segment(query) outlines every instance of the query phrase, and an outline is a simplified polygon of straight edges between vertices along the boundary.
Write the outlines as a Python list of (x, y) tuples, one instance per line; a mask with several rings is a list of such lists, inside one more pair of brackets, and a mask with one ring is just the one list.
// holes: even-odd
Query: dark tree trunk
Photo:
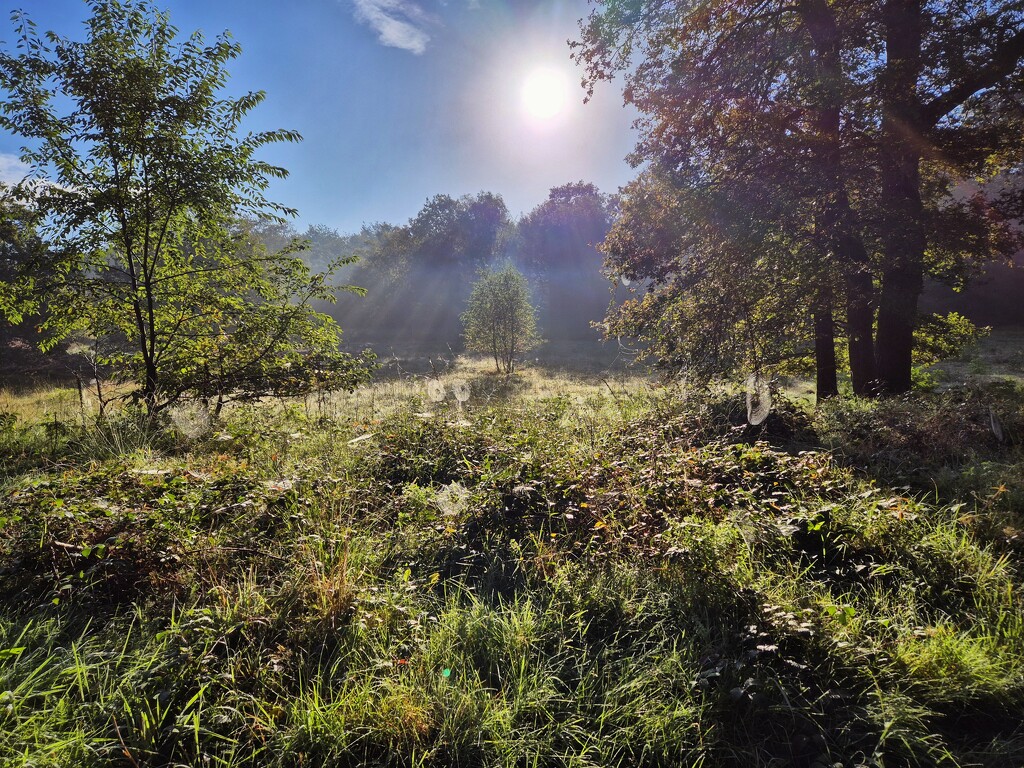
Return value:
[(917, 82), (921, 72), (922, 19), (921, 0), (886, 0), (883, 13), (887, 59), (883, 76), (882, 100), (883, 108), (881, 167), (882, 173), (882, 208), (887, 218), (883, 231), (884, 268), (882, 278), (876, 344), (877, 372), (881, 391), (888, 393), (907, 392), (911, 387), (913, 334), (916, 323), (918, 300), (923, 289), (924, 252), (926, 244), (920, 188), (920, 169), (922, 129), (921, 108), (917, 91)]
[(854, 394), (864, 396), (875, 395), (877, 378), (873, 335), (874, 319), (874, 284), (867, 253), (861, 238), (857, 235), (840, 238), (840, 252), (844, 267), (844, 280), (846, 293), (847, 343), (852, 386)]
[(837, 366), (835, 348), (835, 333), (833, 313), (829, 301), (827, 306), (823, 304), (819, 304), (814, 313), (815, 354), (816, 366), (816, 398), (819, 403), (838, 394)]
[(158, 409), (158, 403), (159, 385), (158, 374), (155, 362), (147, 356), (145, 363), (145, 378), (142, 396), (143, 402), (145, 406), (147, 416), (151, 419), (155, 416)]
[[(842, 275), (846, 294), (846, 317), (849, 359), (854, 394), (869, 395), (875, 379), (873, 282), (869, 259), (846, 188), (846, 177), (842, 161), (841, 114), (844, 97), (841, 58), (842, 39), (835, 12), (825, 0), (802, 0), (799, 6), (801, 17), (815, 47), (816, 77), (821, 87), (821, 103), (817, 105), (815, 153), (821, 178), (823, 197), (821, 214), (818, 222), (824, 248), (835, 262), (835, 266)], [(819, 321), (815, 319), (816, 350), (824, 350), (824, 341), (820, 342)], [(835, 365), (834, 344), (831, 348), (831, 366)]]
[(918, 299), (923, 289), (923, 270), (920, 261), (916, 264), (908, 262), (886, 270), (884, 274), (878, 321), (877, 362), (880, 390), (884, 393), (895, 394), (910, 391), (912, 384), (912, 366), (913, 334), (916, 323)]

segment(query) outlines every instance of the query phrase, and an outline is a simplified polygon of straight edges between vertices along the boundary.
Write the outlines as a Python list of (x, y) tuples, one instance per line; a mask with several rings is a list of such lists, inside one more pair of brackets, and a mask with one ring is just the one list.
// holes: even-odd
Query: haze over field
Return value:
[[(82, 331), (88, 338), (137, 339), (151, 395), (157, 387), (159, 273), (169, 258), (240, 257), (225, 236), (272, 212), (291, 216), (292, 228), (256, 223), (253, 233), (275, 248), (304, 233), (317, 247), (302, 258), (317, 269), (345, 263), (332, 277), (366, 287), (369, 299), (328, 309), (358, 343), (461, 348), (463, 311), (478, 270), (509, 260), (528, 275), (545, 337), (593, 342), (599, 334), (637, 339), (660, 368), (710, 377), (760, 371), (815, 373), (818, 398), (835, 397), (847, 369), (856, 395), (910, 391), (915, 365), (963, 346), (976, 333), (970, 317), (922, 310), (973, 307), (924, 288), (937, 281), (959, 289), (991, 263), (1010, 259), (1022, 249), (1019, 64), (1024, 48), (1020, 9), (1012, 5), (909, 7), (897, 14), (869, 5), (844, 15), (829, 6), (695, 10), (673, 5), (561, 0), (481, 3), (476, 0), (313, 0), (284, 7), (226, 2), (204, 8), (179, 0), (165, 10), (116, 2), (53, 0), (38, 7), (34, 18), (12, 11), (13, 56), (5, 53), (0, 178), (11, 183), (12, 252), (3, 268), (18, 276), (0, 306), (11, 323), (46, 330), (43, 346), (53, 346)], [(111, 287), (98, 278), (114, 265), (129, 287), (106, 315), (88, 320), (35, 285), (34, 259), (62, 259), (47, 274), (85, 280), (65, 297), (72, 302)], [(330, 292), (290, 261), (291, 276), (256, 294), (323, 310)], [(212, 55), (216, 74), (198, 90), (190, 77)], [(150, 18), (166, 29), (170, 47), (143, 39)], [(339, 328), (309, 314), (314, 327), (338, 340)], [(242, 287), (210, 286), (220, 302)], [(218, 271), (171, 270), (168, 280)], [(201, 316), (207, 309), (186, 312), (167, 327)], [(235, 304), (224, 327), (242, 328)], [(181, 239), (166, 254), (164, 232)], [(1013, 319), (1012, 308), (982, 316)]]

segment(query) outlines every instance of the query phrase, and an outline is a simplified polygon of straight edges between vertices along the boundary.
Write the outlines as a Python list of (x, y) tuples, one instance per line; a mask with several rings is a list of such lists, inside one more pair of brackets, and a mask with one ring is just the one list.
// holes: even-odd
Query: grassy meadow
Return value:
[[(184, 405), (151, 430), (116, 412), (100, 424), (93, 404), (74, 389), (0, 392), (0, 766), (644, 766), (1021, 766), (1024, 762), (1024, 389), (1020, 359), (996, 344), (934, 374), (935, 391), (882, 401), (839, 400), (811, 410), (795, 387), (760, 428), (747, 426), (742, 396), (728, 391), (689, 391), (621, 373), (578, 376), (534, 367), (508, 378), (491, 375), (486, 362), (460, 360), (441, 375), (446, 400), (431, 402), (422, 375), (395, 374), (355, 393), (230, 408), (218, 424)], [(452, 396), (460, 378), (472, 391), (464, 408)]]

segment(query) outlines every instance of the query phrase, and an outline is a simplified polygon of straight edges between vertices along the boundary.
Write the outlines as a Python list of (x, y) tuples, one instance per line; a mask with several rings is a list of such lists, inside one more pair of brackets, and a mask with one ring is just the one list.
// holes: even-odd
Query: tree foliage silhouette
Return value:
[[(799, 310), (806, 316), (807, 342), (816, 352), (819, 395), (835, 394), (835, 339), (844, 334), (855, 392), (904, 391), (911, 385), (912, 339), (925, 275), (961, 280), (979, 259), (1006, 256), (1021, 246), (1012, 222), (1021, 212), (1021, 186), (1008, 181), (1022, 161), (1020, 92), (1024, 71), (1024, 10), (1014, 3), (903, 0), (707, 3), (696, 5), (628, 0), (603, 0), (583, 23), (574, 56), (586, 67), (589, 85), (624, 71), (626, 100), (640, 110), (640, 140), (632, 159), (692, 200), (705, 195), (730, 204), (713, 206), (719, 218), (736, 225), (722, 228), (717, 249), (723, 258), (738, 252), (736, 234), (781, 273), (794, 273), (803, 289)], [(701, 272), (691, 270), (687, 253), (629, 251), (621, 239), (611, 258), (613, 271), (631, 269), (664, 293), (665, 282), (687, 286), (686, 297), (701, 290)], [(700, 207), (677, 211), (683, 226), (705, 228)], [(730, 294), (741, 296), (746, 273), (737, 262)]]

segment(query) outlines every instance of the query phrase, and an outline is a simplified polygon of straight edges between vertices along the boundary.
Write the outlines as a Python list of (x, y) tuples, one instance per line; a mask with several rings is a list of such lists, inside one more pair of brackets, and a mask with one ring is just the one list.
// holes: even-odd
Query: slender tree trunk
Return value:
[(159, 387), (158, 373), (155, 362), (151, 357), (147, 356), (145, 360), (145, 377), (143, 391), (142, 395), (146, 410), (146, 415), (151, 419), (156, 415)]
[(832, 295), (828, 295), (827, 301), (821, 301), (815, 309), (813, 318), (814, 322), (816, 374), (816, 398), (819, 403), (825, 400), (838, 395), (837, 366), (835, 348), (835, 334), (834, 319), (831, 304)]
[(855, 395), (868, 396), (876, 394), (876, 371), (873, 333), (874, 321), (874, 283), (867, 252), (860, 236), (853, 236), (847, 242), (845, 237), (841, 238), (842, 259), (846, 268), (844, 276), (846, 296), (847, 344), (853, 391)]
[(921, 108), (917, 91), (917, 82), (921, 72), (922, 16), (921, 0), (886, 0), (883, 10), (887, 59), (883, 76), (882, 98), (883, 108), (881, 168), (882, 172), (882, 208), (887, 218), (883, 231), (885, 265), (882, 276), (876, 345), (877, 367), (880, 389), (886, 393), (903, 393), (911, 388), (913, 336), (917, 318), (918, 301), (923, 288), (924, 254), (926, 243), (920, 187)]
[[(819, 220), (824, 248), (842, 274), (845, 291), (848, 350), (853, 390), (856, 395), (870, 395), (875, 377), (875, 361), (873, 341), (874, 308), (873, 303), (873, 280), (869, 260), (848, 195), (843, 160), (841, 124), (845, 80), (841, 60), (842, 36), (834, 9), (824, 0), (802, 0), (797, 7), (815, 48), (816, 74), (822, 93), (816, 121), (817, 135), (815, 149), (823, 186), (823, 207)], [(821, 332), (817, 317), (815, 323), (816, 349), (825, 343), (818, 341)], [(834, 367), (834, 344), (830, 349)]]

